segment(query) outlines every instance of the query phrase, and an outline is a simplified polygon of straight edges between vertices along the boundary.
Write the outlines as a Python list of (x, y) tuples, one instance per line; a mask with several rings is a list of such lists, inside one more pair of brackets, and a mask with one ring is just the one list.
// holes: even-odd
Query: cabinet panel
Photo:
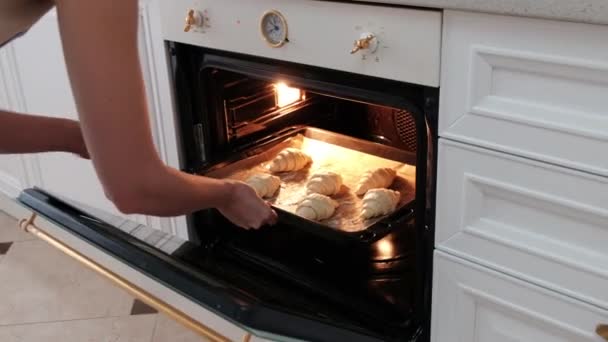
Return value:
[(16, 197), (20, 191), (24, 186), (24, 181), (25, 175), (21, 158), (15, 155), (0, 155), (0, 195), (3, 194), (12, 198)]
[(444, 21), (444, 40), (442, 62), (442, 89), (439, 124), (441, 136), (604, 175), (608, 175), (608, 159), (600, 157), (608, 147), (608, 117), (605, 109), (608, 105), (608, 48), (603, 42), (608, 32), (608, 27), (543, 20), (446, 11)]
[[(9, 44), (0, 49), (0, 110), (18, 110), (21, 97), (20, 90), (15, 87), (16, 74), (14, 48), (12, 44)], [(4, 195), (12, 198), (16, 197), (22, 188), (26, 186), (27, 180), (24, 165), (24, 160), (21, 156), (15, 155), (0, 155), (0, 195)]]
[(567, 342), (599, 342), (603, 340), (594, 332), (598, 324), (608, 322), (608, 312), (553, 292), (481, 267), (441, 252), (435, 252), (432, 322), (432, 342), (471, 342), (475, 341), (510, 342), (518, 341), (525, 342)]
[(559, 291), (608, 309), (608, 252), (605, 247), (608, 243), (608, 179), (458, 143), (441, 140), (439, 151), (436, 230), (436, 244), (437, 248), (512, 274), (516, 276)]

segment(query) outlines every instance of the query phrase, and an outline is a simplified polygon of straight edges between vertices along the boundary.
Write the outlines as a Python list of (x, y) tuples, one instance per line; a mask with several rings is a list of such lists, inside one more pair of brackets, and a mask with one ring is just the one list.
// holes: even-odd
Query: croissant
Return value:
[(355, 191), (357, 195), (364, 195), (369, 189), (380, 188), (386, 188), (390, 186), (396, 176), (396, 171), (390, 168), (378, 168), (373, 170), (367, 171), (362, 177), (358, 183)]
[(388, 214), (394, 211), (400, 199), (400, 194), (397, 190), (383, 189), (372, 189), (368, 191), (363, 198), (363, 206), (361, 216), (362, 218), (366, 219)]
[(257, 174), (247, 179), (246, 183), (254, 189), (258, 196), (263, 198), (270, 197), (275, 194), (281, 183), (280, 178), (269, 174)]
[(295, 171), (299, 170), (305, 167), (312, 160), (309, 156), (298, 149), (294, 148), (286, 148), (277, 155), (272, 161), (269, 166), (269, 170), (272, 172)]
[(298, 206), (296, 210), (296, 214), (309, 220), (318, 221), (326, 219), (332, 216), (339, 204), (334, 200), (327, 196), (315, 193), (307, 195), (307, 196)]
[(342, 178), (339, 174), (329, 171), (322, 171), (317, 173), (316, 173), (311, 177), (306, 186), (308, 194), (313, 193), (318, 193), (324, 195), (330, 196), (335, 194), (339, 192), (342, 185)]

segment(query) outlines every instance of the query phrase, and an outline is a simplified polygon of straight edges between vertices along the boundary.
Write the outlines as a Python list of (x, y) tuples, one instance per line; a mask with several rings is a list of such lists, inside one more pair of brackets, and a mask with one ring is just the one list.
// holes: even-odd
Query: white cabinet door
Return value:
[(450, 253), (593, 304), (608, 309), (608, 249), (608, 178), (597, 176), (442, 139), (438, 153), (436, 231), (435, 242), (437, 249)]
[[(17, 111), (19, 109), (22, 96), (19, 88), (15, 87), (15, 81), (18, 77), (16, 67), (16, 63), (13, 44), (8, 44), (0, 50), (0, 109)], [(25, 158), (18, 155), (0, 155), (0, 195), (11, 197), (15, 197), (28, 183), (28, 179), (25, 168)]]
[[(56, 13), (52, 11), (41, 19), (26, 35), (14, 42), (14, 51), (18, 73), (18, 84), (14, 85), (22, 90), (23, 104), (19, 110), (29, 113), (39, 114), (49, 116), (77, 119), (77, 113), (64, 61), (61, 42), (58, 30)], [(113, 213), (118, 212), (110, 201), (106, 199), (100, 183), (97, 178), (91, 162), (83, 160), (75, 156), (64, 153), (46, 153), (37, 155), (37, 169), (34, 176), (33, 183), (47, 190)]]
[(23, 161), (20, 156), (14, 155), (0, 155), (0, 195), (4, 195), (12, 198), (16, 197), (22, 188), (25, 187), (25, 172), (23, 166)]
[(605, 112), (608, 105), (608, 46), (605, 42), (608, 34), (608, 26), (451, 11), (446, 11), (444, 17), (439, 134), (444, 137), (595, 173), (608, 177), (608, 158), (603, 157), (608, 146), (608, 117)]
[(608, 322), (608, 312), (553, 292), (481, 267), (441, 252), (435, 252), (431, 341), (436, 342), (567, 342), (597, 342), (604, 341), (594, 332), (598, 324)]

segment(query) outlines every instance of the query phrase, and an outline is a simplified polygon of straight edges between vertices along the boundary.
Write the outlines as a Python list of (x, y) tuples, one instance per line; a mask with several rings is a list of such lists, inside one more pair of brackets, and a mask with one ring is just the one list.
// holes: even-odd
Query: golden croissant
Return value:
[(367, 171), (362, 177), (358, 183), (355, 191), (357, 195), (364, 195), (368, 190), (376, 188), (386, 188), (390, 186), (393, 182), (396, 176), (396, 171), (390, 168), (378, 168), (373, 170)]
[(271, 197), (275, 194), (281, 183), (280, 178), (269, 174), (257, 174), (247, 179), (246, 183), (254, 189), (258, 196), (262, 198)]
[(388, 214), (394, 211), (400, 199), (400, 193), (397, 191), (382, 188), (380, 189), (372, 189), (368, 191), (363, 198), (363, 206), (361, 216), (362, 218), (366, 219)]
[(296, 214), (309, 220), (318, 221), (326, 219), (332, 216), (339, 204), (334, 200), (327, 196), (315, 193), (314, 193), (306, 196), (306, 197), (298, 206), (296, 210)]
[(342, 178), (339, 174), (329, 171), (322, 171), (317, 173), (316, 173), (311, 177), (306, 186), (308, 194), (313, 193), (318, 193), (324, 195), (330, 196), (335, 194), (339, 192), (342, 185)]
[(312, 160), (309, 156), (298, 149), (294, 148), (286, 148), (277, 155), (272, 161), (269, 166), (269, 170), (272, 172), (296, 171), (305, 167)]

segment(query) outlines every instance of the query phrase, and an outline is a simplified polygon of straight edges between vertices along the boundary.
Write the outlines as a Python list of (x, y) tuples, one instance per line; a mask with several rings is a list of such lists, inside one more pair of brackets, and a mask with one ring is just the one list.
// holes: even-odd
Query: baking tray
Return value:
[[(416, 169), (414, 165), (415, 155), (392, 147), (355, 138), (311, 127), (297, 127), (262, 146), (256, 146), (242, 152), (231, 161), (223, 163), (204, 173), (208, 177), (245, 181), (251, 176), (258, 173), (268, 173), (267, 164), (282, 150), (289, 147), (298, 148), (311, 157), (314, 161), (301, 171), (275, 173), (281, 180), (281, 186), (274, 197), (266, 199), (279, 214), (281, 222), (293, 224), (313, 232), (338, 238), (346, 236), (368, 242), (378, 239), (390, 232), (396, 220), (412, 214), (415, 195)], [(390, 188), (400, 192), (401, 197), (395, 211), (388, 215), (366, 220), (361, 219), (362, 198), (354, 194), (354, 188), (365, 171), (380, 167), (388, 167), (396, 170), (397, 176)], [(344, 183), (340, 192), (331, 197), (340, 204), (331, 218), (321, 221), (310, 221), (295, 214), (296, 208), (306, 194), (306, 184), (311, 175), (322, 170), (328, 170), (341, 174)]]

